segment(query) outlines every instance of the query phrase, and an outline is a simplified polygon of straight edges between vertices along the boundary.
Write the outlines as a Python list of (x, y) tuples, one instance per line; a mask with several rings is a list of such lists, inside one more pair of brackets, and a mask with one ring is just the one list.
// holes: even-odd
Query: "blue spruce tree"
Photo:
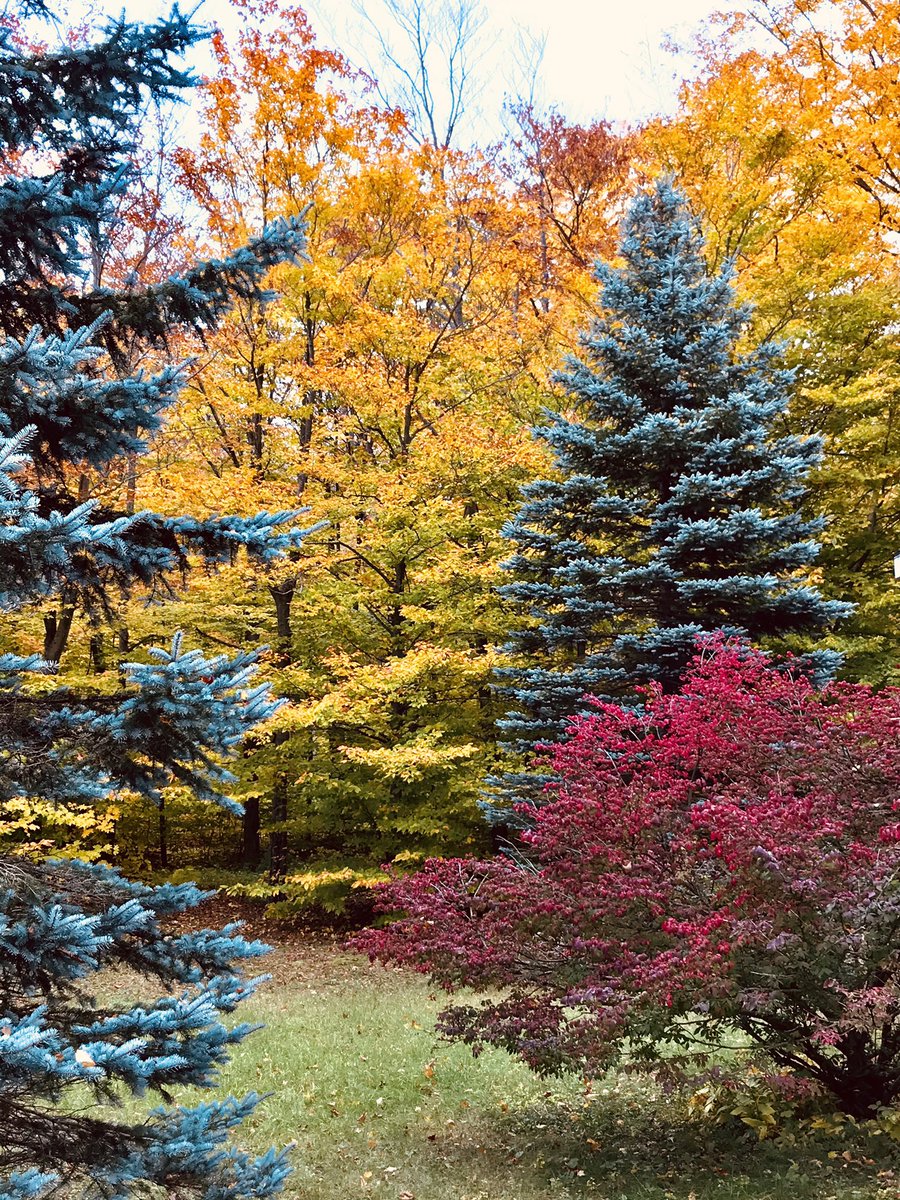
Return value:
[[(264, 560), (301, 542), (293, 512), (202, 521), (109, 511), (77, 494), (80, 473), (105, 470), (122, 455), (140, 453), (180, 386), (178, 368), (128, 376), (121, 347), (162, 342), (175, 327), (208, 328), (234, 296), (257, 296), (267, 267), (301, 251), (301, 231), (285, 223), (221, 262), (204, 263), (162, 284), (119, 294), (91, 287), (85, 258), (127, 178), (138, 113), (148, 100), (172, 98), (193, 81), (169, 60), (196, 41), (199, 32), (177, 12), (150, 26), (111, 21), (93, 45), (31, 54), (7, 29), (0, 33), (0, 211), (0, 610), (9, 614), (63, 593), (92, 613), (137, 581), (151, 588), (196, 558), (215, 564), (242, 549)], [(130, 882), (108, 867), (0, 856), (0, 1198), (15, 1200), (52, 1194), (122, 1197), (150, 1191), (220, 1200), (267, 1196), (279, 1190), (288, 1169), (281, 1153), (252, 1158), (229, 1145), (230, 1131), (253, 1109), (256, 1096), (154, 1110), (137, 1124), (109, 1106), (124, 1090), (161, 1096), (180, 1085), (212, 1087), (230, 1048), (250, 1030), (220, 1020), (255, 988), (239, 966), (266, 949), (241, 937), (236, 926), (176, 935), (165, 922), (203, 899), (193, 885), (150, 887)], [(224, 806), (229, 775), (222, 763), (249, 728), (276, 708), (265, 687), (252, 684), (253, 655), (207, 660), (175, 640), (151, 662), (126, 665), (120, 692), (89, 699), (36, 679), (55, 667), (39, 657), (0, 653), (0, 806), (27, 800), (63, 806), (136, 793), (156, 800), (173, 780)], [(95, 1002), (90, 977), (109, 966), (124, 966), (160, 981), (166, 997), (137, 1007)], [(19, 5), (22, 20), (51, 16), (41, 0)], [(92, 1092), (98, 1106), (85, 1109), (85, 1091)]]
[[(792, 380), (772, 346), (741, 354), (737, 344), (750, 312), (735, 302), (730, 265), (712, 275), (705, 264), (703, 238), (685, 200), (666, 180), (651, 191), (636, 196), (623, 227), (620, 267), (597, 265), (603, 315), (582, 338), (583, 357), (571, 360), (560, 378), (571, 398), (571, 417), (553, 413), (549, 424), (535, 432), (553, 448), (557, 477), (528, 484), (522, 508), (504, 532), (518, 547), (506, 566), (516, 578), (500, 590), (524, 620), (511, 636), (512, 664), (500, 673), (512, 707), (500, 726), (511, 750), (528, 757), (537, 745), (563, 738), (568, 717), (588, 710), (586, 694), (635, 703), (637, 686), (652, 681), (674, 690), (701, 634), (719, 631), (768, 643), (785, 635), (823, 632), (848, 606), (823, 599), (808, 580), (820, 523), (801, 514), (805, 475), (821, 456), (820, 440), (775, 435), (787, 407)], [(538, 776), (509, 774), (502, 789), (510, 797), (534, 796)], [(837, 661), (827, 650), (810, 654), (812, 669), (828, 674)]]

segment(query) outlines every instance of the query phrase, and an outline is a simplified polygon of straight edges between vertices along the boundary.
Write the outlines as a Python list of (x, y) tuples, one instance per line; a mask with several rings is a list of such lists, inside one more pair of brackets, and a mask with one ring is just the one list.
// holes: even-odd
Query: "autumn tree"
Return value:
[(797, 370), (796, 392), (788, 420), (795, 432), (825, 434), (824, 461), (811, 478), (811, 502), (828, 518), (821, 561), (827, 594), (857, 604), (856, 613), (837, 636), (849, 671), (875, 679), (889, 677), (899, 657), (897, 594), (891, 583), (891, 564), (900, 535), (897, 513), (897, 268), (892, 244), (894, 219), (890, 134), (898, 92), (886, 69), (898, 34), (887, 9), (850, 2), (833, 5), (757, 4), (748, 15), (729, 17), (724, 31), (701, 42), (698, 77), (683, 87), (679, 114), (646, 130), (642, 147), (651, 161), (673, 170), (705, 221), (710, 261), (736, 260), (738, 292), (755, 303), (754, 338), (787, 341), (787, 359)]
[[(353, 100), (355, 82), (345, 62), (316, 48), (302, 13), (287, 11), (281, 28), (265, 35), (249, 21), (235, 51), (218, 41), (219, 68), (208, 89), (207, 132), (197, 153), (180, 155), (184, 180), (224, 244), (261, 212), (307, 210), (309, 262), (274, 274), (279, 297), (260, 318), (245, 308), (211, 346), (194, 386), (145, 465), (145, 494), (205, 488), (212, 506), (226, 493), (243, 503), (302, 501), (329, 524), (290, 573), (235, 578), (235, 593), (212, 630), (209, 611), (189, 622), (240, 645), (261, 635), (245, 617), (271, 597), (263, 623), (273, 642), (277, 688), (292, 701), (245, 764), (245, 798), (269, 820), (276, 878), (284, 873), (285, 848), (315, 875), (354, 863), (364, 875), (383, 860), (473, 844), (483, 835), (476, 799), (493, 747), (492, 650), (505, 624), (493, 586), (502, 549), (498, 531), (541, 452), (530, 443), (527, 427), (543, 388), (553, 344), (539, 307), (530, 302), (538, 287), (535, 265), (516, 242), (521, 215), (492, 165), (480, 154), (409, 144), (403, 115)], [(251, 836), (248, 858), (259, 857)]]
[[(895, 132), (900, 110), (900, 84), (893, 69), (900, 37), (895, 11), (888, 5), (873, 5), (866, 0), (802, 3), (798, 0), (756, 0), (748, 18), (767, 32), (775, 47), (766, 57), (767, 82), (772, 89), (795, 96), (797, 107), (806, 115), (801, 130), (844, 167), (848, 178), (873, 206), (875, 220), (891, 229), (896, 229), (900, 186), (900, 162), (897, 157)], [(738, 34), (746, 16), (732, 27)]]
[(609, 121), (597, 120), (586, 126), (570, 122), (558, 111), (541, 112), (533, 100), (520, 99), (509, 105), (513, 128), (505, 167), (535, 225), (544, 294), (538, 300), (547, 309), (555, 296), (569, 292), (588, 297), (592, 294), (591, 270), (596, 260), (609, 257), (615, 251), (617, 222), (630, 180), (634, 151), (634, 135), (614, 128)]

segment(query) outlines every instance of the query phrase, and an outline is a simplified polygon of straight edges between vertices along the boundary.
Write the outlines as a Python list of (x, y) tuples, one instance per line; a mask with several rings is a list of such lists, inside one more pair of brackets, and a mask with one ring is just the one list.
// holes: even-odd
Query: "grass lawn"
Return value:
[[(376, 1195), (384, 1200), (528, 1200), (583, 1197), (616, 1200), (900, 1200), (900, 1150), (882, 1136), (855, 1143), (839, 1139), (790, 1146), (764, 1142), (737, 1127), (710, 1130), (686, 1120), (684, 1101), (662, 1099), (647, 1082), (625, 1076), (587, 1086), (582, 1080), (542, 1081), (501, 1052), (488, 1052), (475, 1061), (465, 1049), (439, 1042), (433, 1032), (433, 1019), (443, 1002), (420, 978), (373, 966), (326, 940), (291, 933), (267, 964), (275, 978), (239, 1016), (267, 1024), (239, 1048), (223, 1082), (230, 1091), (274, 1091), (238, 1137), (249, 1148), (296, 1142), (290, 1196), (310, 1200), (339, 1200)], [(264, 935), (275, 942), (279, 927), (268, 926)]]

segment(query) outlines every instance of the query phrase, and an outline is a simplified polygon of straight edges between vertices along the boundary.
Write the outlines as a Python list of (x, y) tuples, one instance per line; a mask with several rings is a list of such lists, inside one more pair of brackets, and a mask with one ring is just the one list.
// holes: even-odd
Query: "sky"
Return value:
[[(489, 141), (501, 132), (503, 97), (524, 89), (521, 44), (546, 39), (536, 100), (544, 107), (553, 105), (577, 123), (601, 117), (617, 121), (633, 121), (674, 108), (678, 81), (691, 69), (688, 55), (674, 56), (661, 47), (668, 36), (689, 45), (693, 31), (716, 11), (736, 6), (737, 0), (481, 0), (484, 15), (477, 72), (482, 90), (471, 106), (466, 134), (471, 140)], [(369, 22), (388, 32), (392, 28), (382, 0), (307, 0), (305, 7), (322, 44), (343, 50), (356, 64), (387, 74), (379, 67), (378, 44)], [(237, 22), (228, 0), (204, 0), (197, 10), (197, 19), (234, 31)], [(128, 16), (145, 19), (168, 11), (167, 0), (125, 0)], [(93, 11), (118, 15), (122, 9), (121, 0), (93, 0)], [(426, 11), (436, 11), (442, 0), (425, 0)]]
[[(487, 84), (480, 102), (482, 120), (491, 125), (505, 94), (523, 83), (516, 61), (521, 40), (546, 39), (540, 69), (540, 102), (556, 106), (575, 121), (584, 122), (596, 117), (628, 121), (673, 108), (678, 82), (689, 65), (661, 48), (667, 34), (689, 43), (693, 29), (713, 12), (733, 4), (730, 0), (484, 0), (485, 24), (482, 32), (483, 54), (480, 71)], [(359, 45), (364, 52), (374, 39), (366, 37), (365, 22), (354, 8), (354, 0), (309, 0), (307, 10), (325, 38), (333, 38), (342, 46)], [(366, 0), (369, 13), (377, 21), (383, 0)]]

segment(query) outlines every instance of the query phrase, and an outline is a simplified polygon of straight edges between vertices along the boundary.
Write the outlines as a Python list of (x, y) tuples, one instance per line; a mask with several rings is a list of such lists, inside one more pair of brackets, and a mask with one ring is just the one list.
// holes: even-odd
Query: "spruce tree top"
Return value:
[[(581, 339), (583, 352), (560, 377), (572, 401), (569, 414), (550, 414), (550, 423), (536, 432), (553, 448), (557, 478), (531, 483), (520, 511), (504, 532), (518, 547), (506, 566), (516, 578), (501, 591), (531, 623), (513, 634), (509, 649), (519, 662), (502, 673), (513, 708), (502, 726), (511, 746), (524, 752), (564, 734), (567, 716), (585, 709), (584, 694), (634, 699), (636, 686), (653, 679), (674, 690), (701, 634), (719, 630), (765, 642), (785, 634), (822, 631), (846, 611), (846, 605), (824, 600), (808, 580), (821, 523), (803, 515), (804, 477), (821, 455), (820, 439), (775, 435), (788, 403), (793, 376), (778, 365), (778, 348), (737, 349), (749, 310), (735, 302), (730, 265), (710, 275), (697, 220), (669, 181), (635, 198), (624, 225), (618, 266), (598, 265), (603, 315)], [(820, 651), (815, 666), (832, 669), (835, 657)]]

